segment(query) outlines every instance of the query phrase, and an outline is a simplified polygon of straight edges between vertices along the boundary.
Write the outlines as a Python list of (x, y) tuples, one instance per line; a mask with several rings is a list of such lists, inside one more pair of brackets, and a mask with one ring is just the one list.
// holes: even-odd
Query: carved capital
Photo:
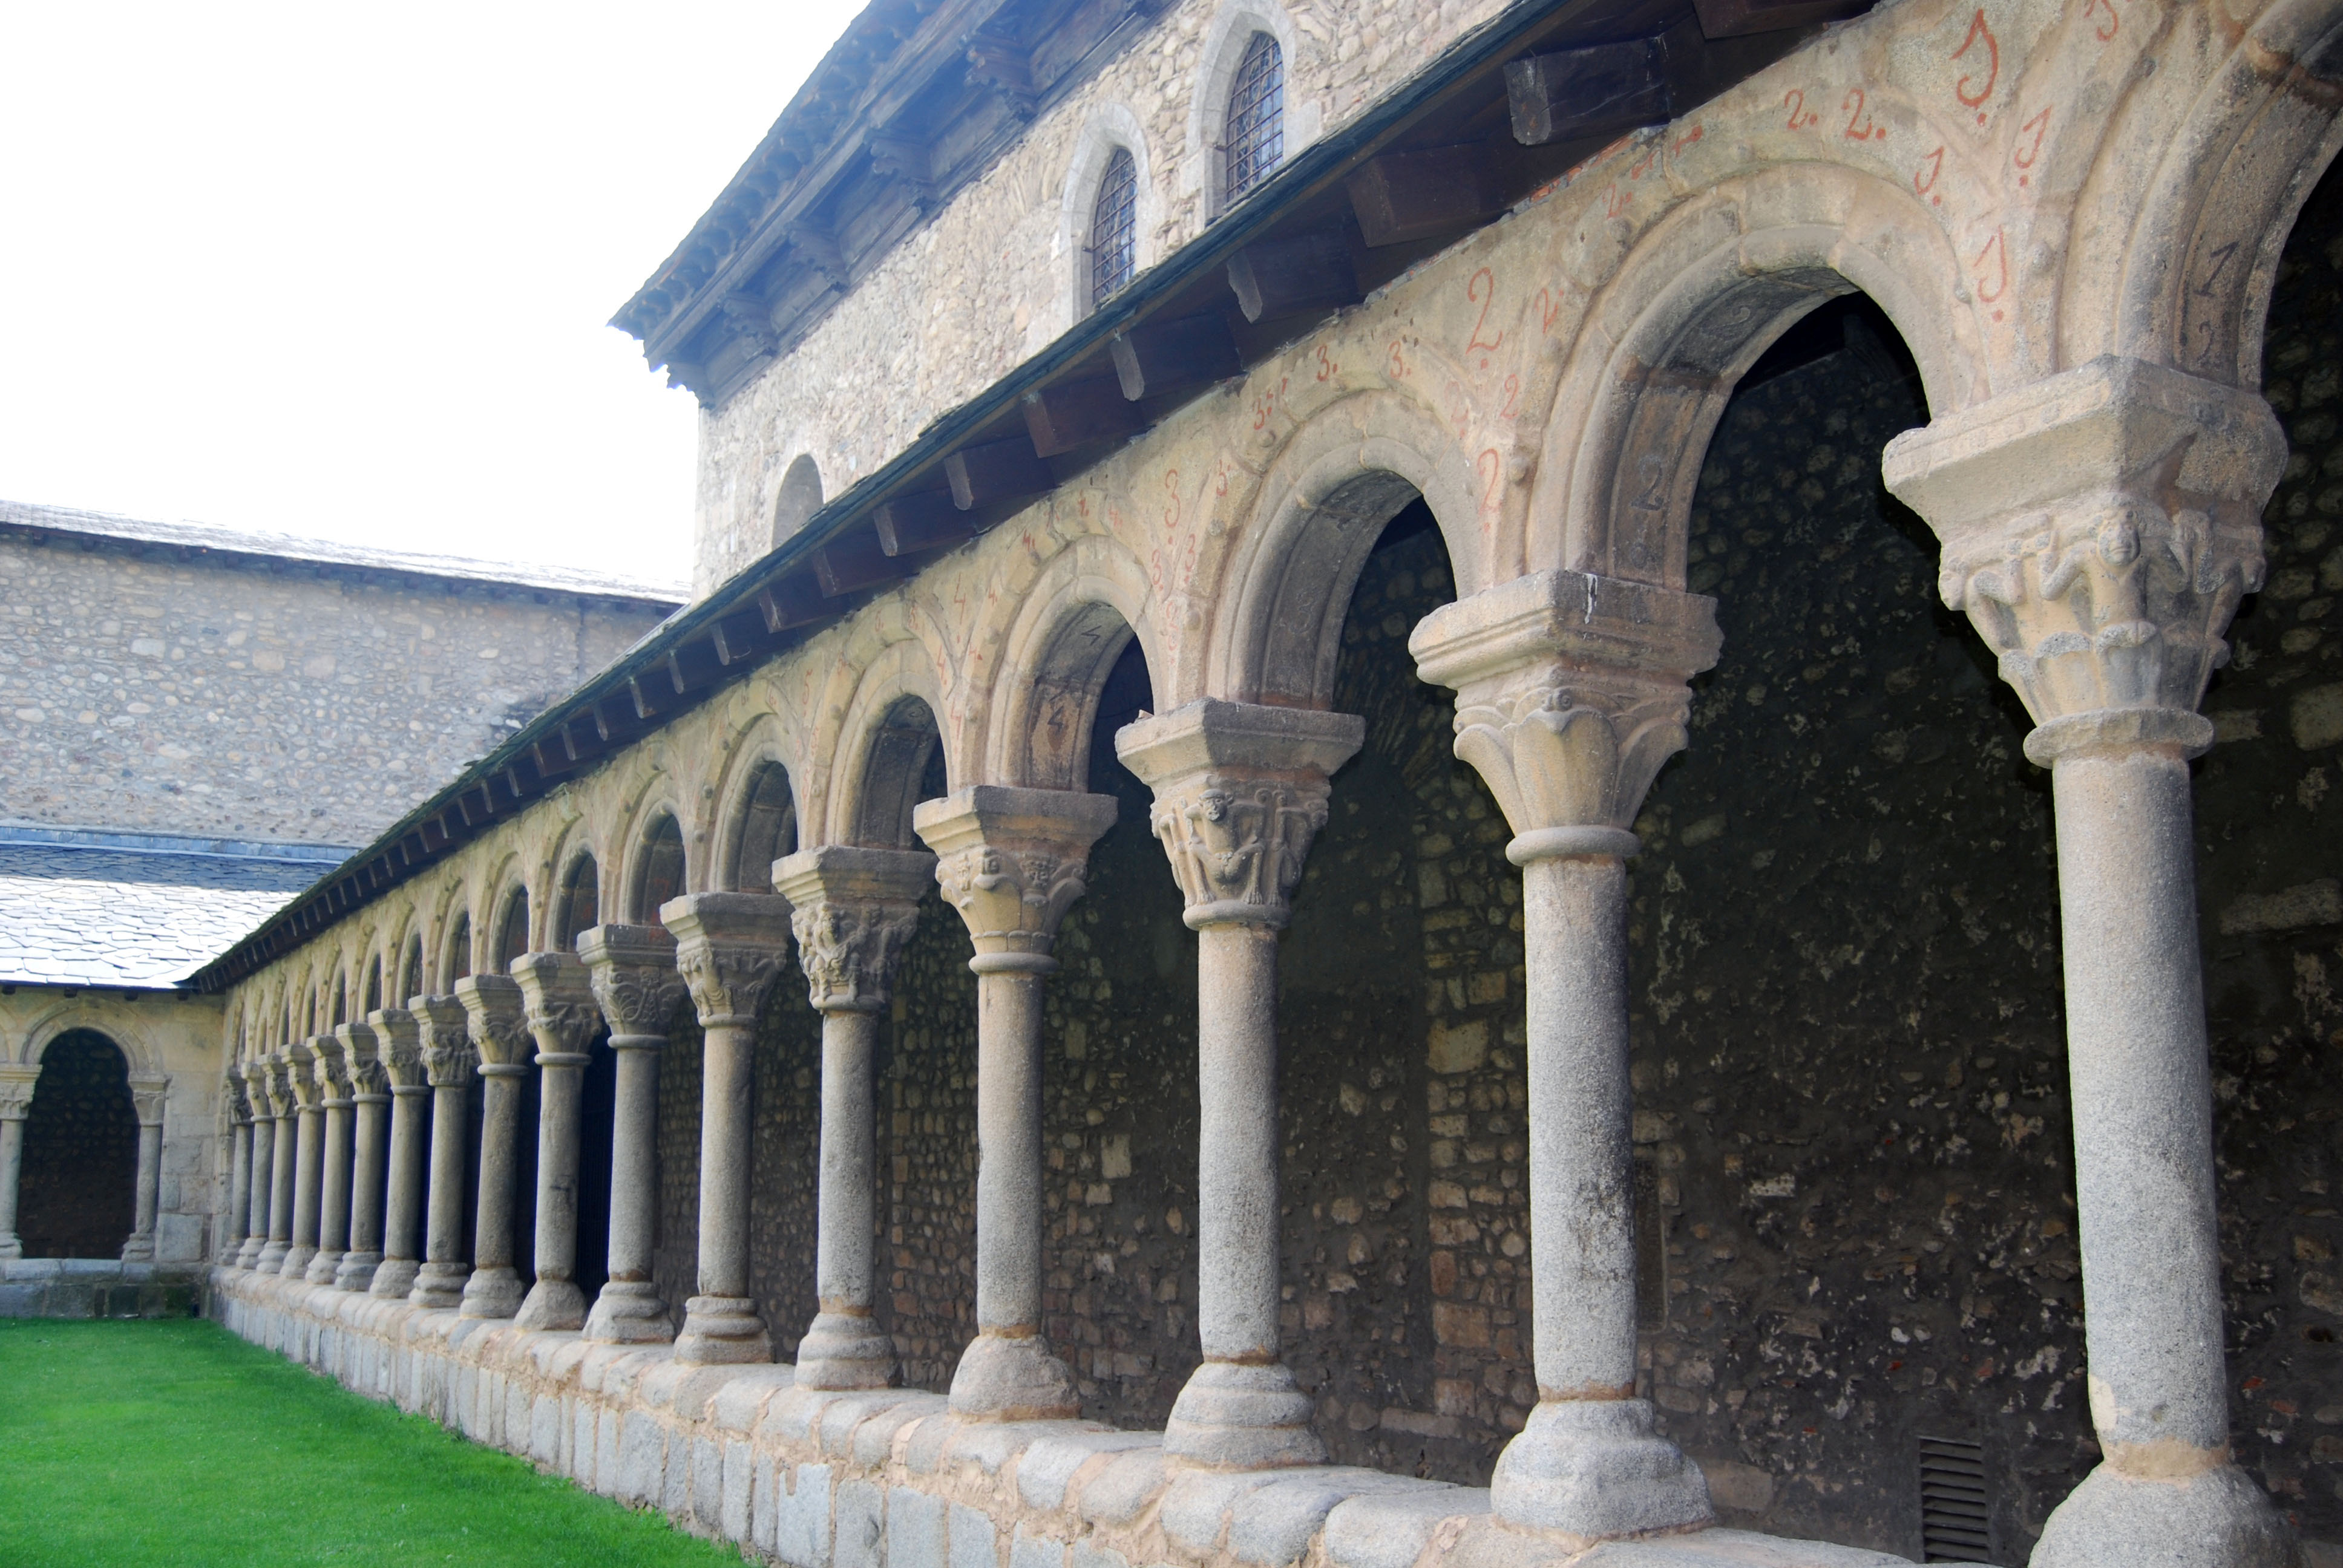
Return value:
[(420, 1020), (407, 1008), (385, 1008), (370, 1013), (367, 1020), (377, 1039), (377, 1054), (391, 1084), (397, 1087), (419, 1087), (425, 1081)]
[(340, 1046), (353, 1095), (377, 1096), (387, 1092), (387, 1074), (379, 1060), (379, 1040), (370, 1023), (361, 1020), (338, 1025), (333, 1032)]
[(659, 910), (660, 921), (676, 940), (676, 967), (689, 990), (702, 1025), (751, 1025), (769, 987), (779, 975), (789, 938), (790, 908), (788, 900), (769, 894), (703, 892), (671, 900)]
[(314, 1040), (287, 1041), (285, 1049), (286, 1081), (299, 1111), (311, 1111), (319, 1109), (323, 1097), (317, 1072), (317, 1056)]
[(614, 1037), (664, 1037), (688, 990), (677, 966), (677, 941), (663, 927), (604, 923), (581, 933), (578, 946), (595, 999)]
[(791, 855), (774, 863), (775, 888), (793, 905), (792, 922), (813, 1007), (822, 1010), (877, 1010), (887, 1004), (895, 960), (916, 928), (919, 901), (935, 877), (936, 857), (915, 851), (825, 846)]
[(1290, 918), (1290, 900), (1316, 832), (1326, 821), (1330, 775), (1357, 751), (1364, 737), (1364, 720), (1355, 715), (1203, 700), (1127, 726), (1116, 736), (1118, 756), (1155, 794), (1151, 826), (1167, 853), (1187, 905), (1184, 919), (1192, 928), (1232, 921), (1280, 927)]
[(38, 1068), (8, 1067), (0, 1069), (0, 1120), (21, 1121), (26, 1119), (38, 1075)]
[(1422, 678), (1457, 689), (1454, 753), (1481, 773), (1517, 836), (1507, 852), (1518, 863), (1554, 855), (1632, 854), (1635, 844), (1627, 830), (1661, 765), (1686, 743), (1690, 677), (1714, 664), (1721, 646), (1713, 599), (1661, 587), (1556, 569), (1527, 575), (1436, 610), (1416, 628), (1409, 641)]
[(969, 927), (977, 955), (971, 965), (979, 970), (1021, 970), (1045, 973), (1056, 967), (1049, 953), (1065, 910), (1085, 891), (1087, 852), (1115, 819), (1118, 808), (1112, 796), (978, 785), (914, 808), (914, 828), (938, 856), (935, 879)]
[(456, 982), (455, 994), (466, 1015), (469, 1036), (482, 1067), (522, 1065), (529, 1060), (535, 1046), (529, 1033), (518, 982), (505, 975), (483, 974), (465, 977)]
[(294, 1116), (299, 1109), (299, 1099), (296, 1090), (292, 1064), (287, 1056), (281, 1054), (269, 1059), (265, 1068), (266, 1091), (270, 1105), (277, 1118), (282, 1120)]
[(417, 997), (410, 1004), (418, 1023), (422, 1058), (428, 1082), (435, 1087), (460, 1087), (468, 1082), (478, 1066), (478, 1056), (471, 1043), (469, 1018), (460, 1000), (451, 995)]
[(576, 957), (555, 951), (526, 953), (514, 961), (510, 970), (521, 991), (527, 1025), (542, 1055), (572, 1055), (587, 1051), (603, 1022), (585, 966)]
[(160, 1126), (164, 1122), (166, 1104), (170, 1080), (167, 1075), (131, 1076), (128, 1082), (137, 1119), (141, 1126)]
[(2259, 514), (2285, 464), (2286, 442), (2274, 416), (2259, 396), (2140, 361), (2106, 357), (1896, 437), (1882, 464), (1888, 487), (1926, 519), (1943, 544), (1939, 587), (1946, 604), (1967, 613), (2039, 727), (2026, 742), (2028, 756), (2043, 766), (2075, 751), (2151, 745), (2194, 756), (2211, 743), (2212, 725), (2195, 710), (2212, 673), (2229, 658), (2224, 633), (2240, 598), (2260, 588), (2265, 569)]

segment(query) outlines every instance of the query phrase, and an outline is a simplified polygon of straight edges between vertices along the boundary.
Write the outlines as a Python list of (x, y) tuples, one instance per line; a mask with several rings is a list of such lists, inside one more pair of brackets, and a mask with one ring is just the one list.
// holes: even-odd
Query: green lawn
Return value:
[(429, 1422), (364, 1399), (202, 1321), (91, 1322), (0, 1319), (0, 1568), (269, 1564), (698, 1565), (739, 1563), (737, 1549), (703, 1543), (499, 1452), (474, 1445)]

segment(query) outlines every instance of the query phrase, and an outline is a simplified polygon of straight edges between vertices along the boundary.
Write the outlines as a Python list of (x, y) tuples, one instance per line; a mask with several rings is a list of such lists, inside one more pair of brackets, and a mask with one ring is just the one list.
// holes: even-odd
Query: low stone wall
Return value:
[(354, 1391), (426, 1416), (630, 1505), (659, 1508), (692, 1533), (734, 1541), (759, 1560), (811, 1568), (1493, 1568), (1568, 1562), (1605, 1568), (1876, 1568), (1903, 1558), (1722, 1529), (1574, 1552), (1562, 1543), (1510, 1530), (1490, 1517), (1488, 1492), (1363, 1469), (1326, 1467), (1232, 1473), (1173, 1467), (1161, 1450), (1161, 1433), (1117, 1430), (1094, 1422), (968, 1422), (950, 1415), (943, 1396), (901, 1388), (846, 1393), (796, 1389), (788, 1365), (698, 1367), (675, 1363), (669, 1347), (614, 1346), (231, 1269), (213, 1273), (212, 1310), (231, 1331), (333, 1377)]
[(0, 1318), (111, 1319), (189, 1317), (198, 1315), (203, 1306), (203, 1275), (196, 1269), (88, 1259), (19, 1259), (0, 1261)]

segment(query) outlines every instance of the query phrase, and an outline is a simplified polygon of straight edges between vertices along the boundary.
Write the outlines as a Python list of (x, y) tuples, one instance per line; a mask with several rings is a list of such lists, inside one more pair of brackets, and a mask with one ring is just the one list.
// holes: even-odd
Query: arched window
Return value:
[(810, 455), (800, 455), (792, 461), (784, 474), (776, 500), (771, 538), (772, 544), (778, 546), (795, 534), (824, 502), (823, 487), (818, 466)]
[(1237, 68), (1230, 95), (1223, 144), (1225, 152), (1225, 200), (1231, 205), (1254, 187), (1282, 162), (1283, 150), (1283, 76), (1282, 54), (1276, 40), (1267, 33), (1254, 33)]
[(458, 911), (448, 940), (447, 960), (445, 967), (443, 986), (451, 991), (456, 981), (467, 977), (472, 972), (472, 940), (468, 911)]
[(685, 884), (685, 855), (680, 828), (672, 815), (662, 813), (643, 839), (634, 879), (633, 915), (639, 923), (656, 923), (660, 905), (683, 894)]
[(1137, 181), (1135, 162), (1129, 149), (1117, 146), (1110, 158), (1101, 177), (1094, 206), (1089, 250), (1091, 260), (1091, 302), (1094, 308), (1129, 283), (1136, 271)]
[(515, 890), (507, 903), (498, 935), (496, 954), (497, 972), (509, 974), (514, 962), (528, 950), (528, 900), (526, 888)]
[(554, 948), (564, 952), (573, 950), (578, 937), (598, 921), (598, 870), (591, 854), (581, 854), (573, 860), (565, 877), (552, 934)]

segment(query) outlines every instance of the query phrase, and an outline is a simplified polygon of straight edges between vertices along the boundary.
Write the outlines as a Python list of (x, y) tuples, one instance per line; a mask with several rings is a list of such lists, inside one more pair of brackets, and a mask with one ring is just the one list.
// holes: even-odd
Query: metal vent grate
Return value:
[(1989, 1563), (1988, 1513), (1982, 1444), (1976, 1442), (1922, 1436), (1919, 1460), (1923, 1544), (1923, 1563)]

